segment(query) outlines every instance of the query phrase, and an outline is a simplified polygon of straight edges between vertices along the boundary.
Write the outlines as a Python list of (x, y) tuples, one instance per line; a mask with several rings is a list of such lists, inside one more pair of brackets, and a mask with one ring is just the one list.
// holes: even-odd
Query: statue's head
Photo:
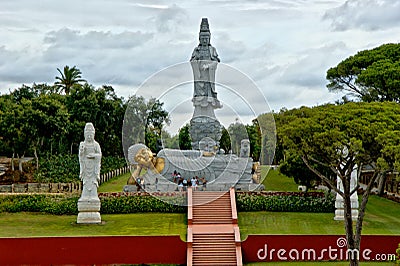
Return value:
[(208, 46), (210, 43), (211, 34), (209, 28), (208, 20), (207, 18), (203, 18), (200, 27), (199, 40), (200, 44), (204, 46)]
[(86, 123), (84, 130), (84, 133), (85, 141), (92, 142), (94, 140), (95, 130), (95, 129), (92, 123)]

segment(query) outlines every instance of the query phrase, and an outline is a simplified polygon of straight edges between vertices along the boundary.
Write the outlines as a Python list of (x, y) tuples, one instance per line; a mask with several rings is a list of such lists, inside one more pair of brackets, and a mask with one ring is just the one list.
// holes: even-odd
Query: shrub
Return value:
[(290, 195), (271, 195), (259, 193), (237, 193), (236, 196), (237, 207), (238, 211), (267, 211), (290, 212), (302, 212), (325, 213), (334, 212), (335, 209), (334, 204), (335, 200), (333, 196), (329, 195), (323, 196), (308, 195), (307, 193), (294, 193)]
[(0, 197), (0, 212), (41, 212), (45, 213), (58, 215), (69, 214), (77, 214), (77, 206), (78, 196), (68, 196), (60, 194), (49, 195), (39, 194), (25, 194), (23, 195), (9, 195)]
[[(79, 197), (75, 195), (70, 195), (54, 194), (50, 195), (38, 194), (26, 194), (22, 195), (12, 195), (0, 196), (0, 212), (9, 212), (13, 213), (18, 212), (39, 212), (57, 215), (74, 215), (78, 214), (77, 205)], [(120, 214), (146, 212), (177, 213), (185, 213), (187, 208), (177, 205), (173, 205), (163, 201), (155, 197), (146, 194), (144, 195), (120, 195), (116, 196), (108, 195), (99, 197), (101, 201), (101, 214)], [(179, 199), (175, 198), (178, 204)]]
[[(187, 208), (183, 206), (186, 200), (184, 196), (179, 193), (156, 193), (157, 198), (147, 193), (101, 193), (99, 197), (101, 201), (101, 208), (100, 212), (103, 214), (120, 214), (149, 212), (170, 213), (186, 213)], [(269, 211), (292, 212), (334, 212), (334, 198), (331, 196), (310, 196), (306, 193), (302, 194), (284, 195), (266, 195), (259, 193), (237, 193), (236, 196), (238, 211)], [(77, 204), (79, 196), (75, 195), (53, 194), (21, 194), (17, 195), (4, 195), (0, 196), (0, 212), (40, 212), (57, 215), (75, 215), (78, 213)], [(170, 204), (171, 202), (176, 205)]]

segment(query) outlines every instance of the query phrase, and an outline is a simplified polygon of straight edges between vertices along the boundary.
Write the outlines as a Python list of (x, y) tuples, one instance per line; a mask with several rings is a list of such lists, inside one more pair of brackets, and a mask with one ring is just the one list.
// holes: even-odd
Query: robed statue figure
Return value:
[(97, 190), (99, 183), (100, 179), (100, 175), (101, 159), (102, 155), (100, 146), (98, 142), (94, 140), (95, 131), (94, 127), (92, 123), (86, 123), (84, 131), (84, 141), (80, 143), (79, 150), (80, 176), (80, 178), (83, 182), (83, 188), (82, 192), (81, 199), (98, 199)]
[(194, 90), (193, 101), (195, 105), (206, 106), (210, 104), (215, 108), (220, 108), (221, 106), (217, 98), (217, 94), (215, 88), (215, 75), (218, 62), (220, 62), (216, 49), (210, 44), (210, 38), (211, 36), (207, 18), (203, 18), (201, 23), (199, 37), (199, 45), (194, 50), (190, 60), (194, 77)]

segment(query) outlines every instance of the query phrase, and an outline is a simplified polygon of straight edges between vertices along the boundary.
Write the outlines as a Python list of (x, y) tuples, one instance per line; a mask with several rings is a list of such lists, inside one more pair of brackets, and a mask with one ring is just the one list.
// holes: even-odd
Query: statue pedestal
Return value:
[[(344, 220), (345, 215), (344, 208), (344, 201), (343, 197), (338, 194), (336, 194), (335, 207), (335, 209), (336, 207), (334, 220)], [(350, 196), (351, 206), (351, 213), (353, 221), (357, 220), (358, 218), (359, 210), (359, 205), (357, 191)], [(350, 185), (350, 191), (352, 191), (356, 186), (358, 181), (357, 178), (357, 171), (353, 171), (351, 174)], [(337, 188), (342, 191), (344, 190), (342, 182), (338, 176), (337, 181)]]
[[(344, 211), (344, 201), (342, 197), (338, 194), (336, 196), (335, 206), (336, 210), (335, 211), (335, 215), (334, 220), (338, 220), (343, 221), (344, 219), (345, 214)], [(351, 211), (352, 219), (357, 221), (359, 212), (358, 210), (359, 204), (358, 199), (356, 191), (351, 197)]]
[[(221, 137), (221, 125), (219, 121), (215, 118), (204, 116), (193, 117), (190, 121), (190, 135), (192, 139), (192, 148), (195, 150), (201, 150), (200, 145), (199, 145), (202, 140), (206, 140), (207, 138), (211, 138), (215, 143), (218, 148), (219, 146), (219, 141)], [(213, 147), (208, 147), (211, 148)]]
[(78, 200), (78, 211), (79, 211), (77, 219), (77, 223), (80, 224), (96, 224), (101, 223), (100, 208), (101, 204), (99, 199), (82, 199), (82, 198)]

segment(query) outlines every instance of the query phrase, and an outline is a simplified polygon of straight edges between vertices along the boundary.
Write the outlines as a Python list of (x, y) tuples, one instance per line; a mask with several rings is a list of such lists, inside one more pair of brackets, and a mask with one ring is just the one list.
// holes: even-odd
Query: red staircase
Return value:
[(237, 215), (234, 189), (227, 192), (196, 191), (188, 190), (188, 242), (187, 265), (242, 265), (241, 245), (239, 228), (237, 224)]

